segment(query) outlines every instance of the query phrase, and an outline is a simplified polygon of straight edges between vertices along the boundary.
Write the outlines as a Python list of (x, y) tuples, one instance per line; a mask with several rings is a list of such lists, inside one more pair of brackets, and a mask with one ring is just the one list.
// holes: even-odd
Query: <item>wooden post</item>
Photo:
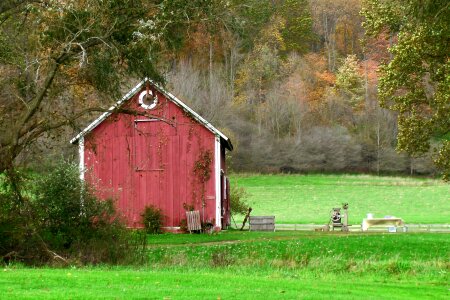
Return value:
[(242, 231), (246, 223), (250, 216), (250, 214), (252, 210), (251, 206), (250, 208), (249, 206), (248, 211), (243, 221), (243, 222), (242, 226), (240, 230)]

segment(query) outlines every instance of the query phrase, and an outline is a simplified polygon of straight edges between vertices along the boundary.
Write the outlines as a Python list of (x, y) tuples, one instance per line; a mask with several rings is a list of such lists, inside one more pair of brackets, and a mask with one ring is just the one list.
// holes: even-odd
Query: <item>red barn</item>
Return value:
[(89, 125), (70, 142), (74, 144), (78, 143), (80, 159), (80, 176), (96, 186), (102, 198), (111, 197), (117, 200), (118, 210), (125, 216), (129, 227), (142, 227), (141, 214), (146, 206), (151, 204), (162, 209), (165, 219), (166, 230), (175, 230), (179, 228), (181, 220), (186, 218), (185, 210), (186, 204), (200, 211), (201, 221), (212, 223), (216, 227), (224, 228), (229, 225), (229, 201), (225, 154), (226, 149), (231, 151), (233, 147), (230, 140), (221, 132), (177, 98), (152, 81), (146, 79), (141, 82), (112, 107)]

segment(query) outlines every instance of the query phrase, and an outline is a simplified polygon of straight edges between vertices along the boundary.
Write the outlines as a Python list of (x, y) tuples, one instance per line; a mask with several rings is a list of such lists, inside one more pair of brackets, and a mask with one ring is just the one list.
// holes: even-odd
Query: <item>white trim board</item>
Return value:
[(84, 148), (84, 138), (82, 135), (79, 140), (79, 170), (80, 174), (79, 176), (80, 180), (84, 180), (85, 169), (85, 165)]
[(231, 142), (228, 137), (227, 137), (210, 123), (189, 107), (179, 99), (172, 94), (167, 91), (158, 84), (151, 80), (147, 78), (145, 78), (132, 89), (124, 96), (112, 106), (106, 112), (101, 115), (91, 123), (69, 142), (73, 144), (77, 143), (80, 139), (90, 132), (95, 128), (101, 123), (126, 101), (127, 101), (137, 94), (137, 93), (144, 85), (147, 82), (154, 86), (158, 91), (164, 95), (174, 103), (188, 113), (194, 117), (197, 121), (203, 125), (210, 131), (214, 134), (220, 136), (225, 142), (225, 144), (230, 151), (234, 148)]
[(216, 201), (215, 226), (222, 228), (221, 227), (221, 194), (222, 196), (221, 189), (221, 181), (220, 176), (221, 178), (221, 148), (220, 137), (216, 136), (215, 139), (215, 188), (216, 194), (215, 192)]

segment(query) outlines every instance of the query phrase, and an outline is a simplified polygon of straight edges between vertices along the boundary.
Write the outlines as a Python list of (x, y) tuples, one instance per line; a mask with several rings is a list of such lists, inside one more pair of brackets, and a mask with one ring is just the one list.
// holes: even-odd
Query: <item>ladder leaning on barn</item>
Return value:
[(198, 210), (196, 211), (186, 211), (187, 223), (187, 227), (189, 232), (192, 233), (192, 231), (201, 231), (201, 227), (200, 214)]

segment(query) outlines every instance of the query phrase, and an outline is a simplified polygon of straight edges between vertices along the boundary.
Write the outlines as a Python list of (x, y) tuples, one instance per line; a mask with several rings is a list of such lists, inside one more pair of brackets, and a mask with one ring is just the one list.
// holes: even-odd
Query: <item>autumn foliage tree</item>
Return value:
[(120, 75), (124, 70), (140, 75), (149, 74), (154, 70), (151, 55), (140, 55), (144, 48), (137, 43), (133, 37), (133, 33), (139, 26), (138, 20), (147, 17), (143, 4), (138, 1), (16, 1), (17, 6), (11, 7), (4, 6), (0, 14), (2, 21), (0, 25), (0, 60), (2, 104), (0, 108), (0, 171), (11, 169), (17, 156), (37, 139), (53, 129), (70, 124), (82, 115), (89, 106), (69, 91), (78, 90), (82, 95), (102, 92), (117, 95)]
[(355, 55), (349, 55), (338, 70), (336, 76), (336, 83), (335, 85), (337, 92), (342, 93), (347, 100), (351, 106), (356, 107), (361, 104), (362, 97), (363, 93), (363, 82), (362, 77), (359, 73), (358, 61)]
[(389, 49), (392, 54), (392, 60), (386, 62), (381, 68), (381, 76), (379, 84), (379, 93), (381, 104), (385, 107), (398, 112), (398, 150), (405, 151), (413, 156), (419, 156), (427, 152), (433, 142), (437, 144), (438, 154), (434, 162), (442, 169), (445, 179), (450, 179), (449, 161), (450, 145), (449, 137), (450, 131), (450, 79), (449, 75), (450, 67), (449, 53), (450, 19), (450, 7), (448, 1), (442, 0), (410, 1), (400, 1), (366, 0), (362, 12), (365, 18), (364, 26), (368, 35), (375, 36), (387, 33), (396, 37), (396, 41)]

